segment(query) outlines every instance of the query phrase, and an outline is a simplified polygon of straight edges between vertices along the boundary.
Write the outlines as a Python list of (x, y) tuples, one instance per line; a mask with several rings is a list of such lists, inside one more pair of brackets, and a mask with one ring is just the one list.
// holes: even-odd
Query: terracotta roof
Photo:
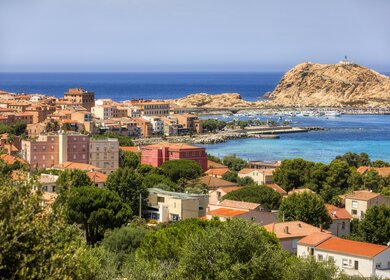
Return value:
[(212, 169), (222, 168), (226, 168), (228, 167), (224, 165), (210, 160), (208, 160), (207, 163), (207, 168), (209, 169), (214, 168)]
[(245, 213), (249, 211), (247, 210), (241, 210), (225, 208), (220, 208), (208, 212), (207, 214), (209, 215), (227, 217), (233, 217), (244, 214)]
[(219, 203), (219, 205), (225, 207), (242, 209), (251, 210), (258, 208), (261, 205), (257, 203), (255, 203), (242, 201), (238, 201), (226, 199)]
[(120, 146), (119, 149), (126, 152), (131, 152), (136, 153), (140, 152), (140, 150), (139, 146)]
[(370, 169), (369, 168), (368, 166), (361, 166), (357, 168), (357, 172), (361, 174), (363, 174)]
[(15, 162), (19, 162), (23, 164), (26, 163), (23, 159), (13, 156), (6, 154), (1, 154), (0, 156), (0, 160), (1, 159), (7, 163), (8, 164), (14, 164)]
[(229, 170), (226, 166), (226, 168), (213, 168), (206, 171), (205, 173), (209, 175), (222, 176), (230, 171)]
[(328, 214), (331, 218), (333, 220), (348, 219), (352, 219), (352, 217), (345, 208), (340, 208), (330, 204), (325, 204), (325, 206), (328, 212)]
[(82, 163), (68, 162), (64, 162), (64, 163), (54, 166), (54, 168), (61, 169), (78, 169), (83, 171), (100, 170), (102, 169), (92, 165)]
[[(317, 227), (308, 224), (301, 221), (290, 221), (288, 222), (282, 222), (269, 224), (264, 226), (264, 228), (268, 231), (272, 233), (275, 233), (277, 238), (280, 239), (296, 238), (308, 236), (310, 234), (316, 232), (321, 232), (321, 229)], [(323, 232), (327, 233), (331, 233), (329, 231), (323, 230)]]
[(249, 168), (245, 168), (241, 170), (237, 173), (240, 174), (248, 174), (252, 172), (256, 172), (263, 173), (265, 175), (272, 175), (274, 170), (276, 169), (270, 168), (255, 169)]
[(288, 193), (285, 190), (278, 185), (276, 184), (265, 184), (264, 186), (274, 189), (275, 191), (282, 195), (286, 195)]
[(357, 172), (358, 172), (363, 175), (364, 174), (368, 171), (373, 169), (374, 170), (381, 176), (384, 177), (388, 177), (390, 174), (390, 167), (376, 167), (360, 166), (361, 167), (357, 168)]
[(105, 174), (100, 172), (94, 171), (89, 171), (91, 172), (87, 172), (87, 174), (90, 179), (92, 183), (106, 183), (108, 176)]
[(225, 193), (227, 193), (243, 188), (240, 186), (234, 186), (230, 187), (222, 187), (218, 189), (221, 190)]
[(372, 199), (375, 198), (380, 195), (379, 193), (371, 192), (367, 190), (358, 190), (360, 191), (355, 191), (351, 193), (345, 195), (345, 199), (349, 199), (362, 200), (367, 201)]
[(238, 172), (238, 174), (248, 174), (254, 171), (256, 171), (256, 169), (246, 168), (243, 169)]
[(352, 255), (356, 256), (369, 257), (371, 258), (386, 250), (390, 248), (389, 246), (373, 244), (364, 242), (360, 242), (351, 240), (343, 239), (337, 237), (333, 237), (328, 239), (316, 246), (317, 249), (319, 249), (338, 253)]
[(199, 182), (207, 185), (208, 187), (209, 188), (214, 189), (222, 187), (237, 186), (237, 184), (218, 178), (211, 176), (204, 176), (200, 178), (199, 177)]
[(288, 195), (291, 195), (295, 193), (299, 194), (307, 192), (312, 193), (313, 193), (315, 192), (308, 188), (301, 188), (299, 189), (294, 189), (288, 192)]
[(322, 232), (315, 232), (305, 237), (298, 241), (299, 244), (312, 246), (314, 247), (318, 245), (324, 241), (332, 237), (332, 235), (328, 233)]

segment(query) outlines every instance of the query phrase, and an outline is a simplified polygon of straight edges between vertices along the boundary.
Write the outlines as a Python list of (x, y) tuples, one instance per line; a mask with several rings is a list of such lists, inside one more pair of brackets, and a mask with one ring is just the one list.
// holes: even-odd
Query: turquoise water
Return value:
[[(320, 126), (327, 129), (324, 131), (311, 131), (306, 133), (284, 134), (280, 134), (280, 139), (258, 139), (252, 138), (248, 139), (230, 140), (224, 143), (218, 144), (203, 145), (210, 154), (221, 157), (233, 154), (248, 160), (280, 160), (299, 157), (312, 161), (328, 163), (337, 156), (350, 151), (358, 153), (365, 152), (369, 154), (372, 159), (379, 159), (390, 161), (390, 115), (367, 115), (363, 116), (343, 115), (341, 117), (327, 118), (296, 117), (292, 118), (293, 122), (298, 122), (293, 126)], [(273, 119), (277, 118), (273, 117), (260, 116), (259, 118), (265, 120), (268, 118)]]

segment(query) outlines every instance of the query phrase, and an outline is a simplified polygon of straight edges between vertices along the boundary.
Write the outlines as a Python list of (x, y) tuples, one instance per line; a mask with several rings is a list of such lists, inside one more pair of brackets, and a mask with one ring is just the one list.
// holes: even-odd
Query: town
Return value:
[[(141, 231), (140, 235), (152, 236), (134, 247), (138, 256), (145, 254), (147, 260), (155, 258), (161, 260), (165, 254), (176, 254), (158, 247), (163, 241), (157, 233), (168, 234), (168, 229), (176, 227), (184, 232), (182, 238), (192, 230), (208, 233), (213, 226), (228, 233), (230, 225), (249, 230), (256, 228), (264, 230), (260, 238), (275, 238), (282, 253), (300, 260), (311, 259), (320, 262), (331, 261), (338, 272), (346, 276), (390, 278), (390, 164), (383, 161), (371, 161), (367, 156), (350, 153), (338, 157), (328, 165), (298, 159), (279, 161), (246, 161), (233, 155), (220, 158), (207, 154), (206, 148), (186, 143), (164, 141), (166, 137), (199, 134), (204, 131), (202, 120), (184, 108), (172, 108), (169, 102), (141, 100), (118, 102), (108, 99), (95, 99), (94, 93), (83, 89), (69, 89), (61, 99), (35, 94), (11, 94), (2, 92), (0, 102), (2, 133), (0, 145), (2, 172), (6, 192), (15, 194), (25, 187), (24, 199), (38, 197), (40, 215), (50, 216), (63, 206), (66, 210), (66, 220), (83, 231), (87, 245), (94, 246), (114, 237), (106, 234), (126, 234), (127, 230)], [(161, 138), (158, 143), (133, 145), (135, 141), (154, 136)], [(0, 202), (6, 205), (6, 198), (1, 198)], [(15, 216), (19, 215), (18, 210), (12, 210)], [(187, 273), (181, 272), (184, 279)]]

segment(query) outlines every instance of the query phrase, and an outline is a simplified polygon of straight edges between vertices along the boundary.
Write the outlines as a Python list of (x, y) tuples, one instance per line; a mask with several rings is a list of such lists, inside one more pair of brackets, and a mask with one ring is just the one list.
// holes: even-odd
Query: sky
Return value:
[(307, 61), (323, 63), (335, 63), (346, 55), (355, 62), (382, 71), (390, 72), (390, 0), (330, 0), (324, 1), (302, 0), (99, 0), (0, 0), (0, 71), (40, 72), (44, 71), (133, 72), (217, 71), (250, 72), (285, 71), (297, 64)]

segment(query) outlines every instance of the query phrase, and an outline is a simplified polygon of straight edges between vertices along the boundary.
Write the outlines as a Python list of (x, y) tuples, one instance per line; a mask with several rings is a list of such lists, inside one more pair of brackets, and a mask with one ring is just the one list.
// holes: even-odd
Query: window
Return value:
[(380, 270), (381, 266), (381, 262), (377, 263), (376, 264), (376, 268), (379, 268)]
[(33, 159), (36, 160), (37, 158), (36, 154), (35, 156), (34, 154)]
[(297, 240), (292, 240), (292, 249), (296, 249), (297, 247)]
[(44, 154), (42, 157), (42, 160), (46, 160), (46, 156)]
[(352, 201), (352, 208), (358, 208), (358, 202), (356, 201)]
[(73, 159), (76, 159), (76, 154), (74, 154), (73, 157)]
[(318, 261), (323, 261), (323, 255), (319, 254), (318, 254), (317, 258), (318, 256)]
[(348, 263), (348, 259), (342, 259), (342, 267), (348, 267), (349, 266)]
[(357, 215), (357, 210), (352, 210), (352, 215)]
[(86, 155), (84, 154), (82, 154), (82, 159), (85, 159), (86, 157)]
[(42, 147), (43, 152), (44, 151), (46, 150), (46, 146), (44, 144)]
[(359, 269), (359, 262), (355, 260), (354, 265), (354, 269), (357, 270)]
[(165, 198), (164, 197), (160, 197), (158, 195), (157, 199), (157, 202), (161, 202), (164, 203), (165, 202)]
[(54, 160), (54, 156), (52, 154), (51, 156), (51, 160)]
[(342, 225), (341, 227), (344, 231), (345, 227), (345, 222), (342, 222)]

